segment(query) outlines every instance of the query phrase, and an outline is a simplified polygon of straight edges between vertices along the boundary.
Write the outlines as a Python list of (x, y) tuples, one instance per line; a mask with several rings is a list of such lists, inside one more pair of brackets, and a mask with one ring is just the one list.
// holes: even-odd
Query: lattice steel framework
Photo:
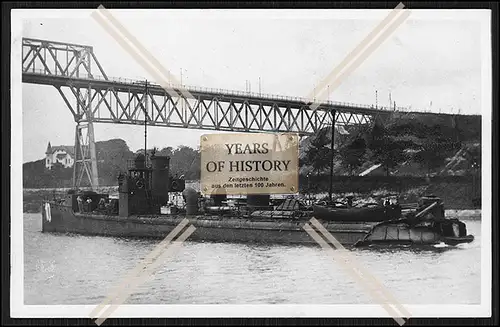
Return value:
[(137, 81), (126, 79), (112, 79), (106, 75), (90, 46), (31, 39), (23, 39), (23, 82), (55, 86), (77, 122), (75, 137), (75, 150), (78, 154), (74, 171), (74, 186), (78, 188), (85, 174), (93, 188), (98, 186), (97, 165), (93, 122), (106, 123), (143, 125), (146, 119), (148, 125), (156, 126), (210, 130), (250, 132), (295, 132), (301, 135), (312, 135), (317, 131), (332, 124), (332, 112), (336, 112), (334, 124), (343, 126), (362, 125), (371, 125), (374, 117), (382, 111), (366, 106), (335, 102), (322, 103), (315, 111), (309, 108), (311, 103), (306, 99), (223, 90), (190, 87), (186, 88), (171, 85), (171, 90), (167, 92), (162, 86), (149, 83), (145, 89), (145, 81)]
[[(26, 76), (32, 74), (43, 76), (49, 79), (57, 76), (69, 79), (78, 79), (81, 75), (91, 79), (96, 69), (103, 78), (108, 79), (93, 52), (93, 48), (89, 46), (43, 40), (29, 39), (24, 38), (22, 46), (22, 62), (23, 82), (31, 82)], [(90, 99), (91, 90), (89, 85), (85, 88), (74, 89), (70, 87), (77, 104), (73, 107), (64, 92), (63, 85), (59, 84), (51, 84), (58, 90), (73, 115), (76, 124), (75, 133), (75, 155), (73, 175), (73, 188), (82, 186), (83, 176), (87, 177), (88, 184), (94, 189), (98, 187), (98, 173), (92, 112), (92, 103)], [(50, 83), (48, 80), (45, 84)]]

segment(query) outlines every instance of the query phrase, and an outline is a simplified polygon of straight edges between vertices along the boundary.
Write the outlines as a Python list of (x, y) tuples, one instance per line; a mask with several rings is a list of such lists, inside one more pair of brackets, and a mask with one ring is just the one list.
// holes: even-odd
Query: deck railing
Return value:
[[(311, 104), (317, 101), (320, 104), (352, 108), (376, 109), (383, 111), (407, 111), (411, 110), (411, 107), (397, 107), (377, 106), (357, 103), (333, 101), (329, 100), (321, 100), (314, 98), (309, 98), (257, 92), (252, 92), (219, 88), (214, 88), (175, 84), (169, 83), (167, 87), (177, 90), (185, 90), (188, 92), (193, 92), (222, 95), (229, 95), (260, 99), (298, 102), (306, 104)], [(140, 85), (145, 87), (145, 81), (140, 79), (136, 79), (120, 77), (106, 77), (99, 75), (79, 74), (78, 77), (71, 77), (77, 79), (93, 81), (101, 81), (124, 84), (127, 85)], [(62, 74), (57, 74), (49, 73), (45, 70), (41, 69), (32, 69), (24, 74), (32, 74), (67, 77)], [(163, 88), (161, 84), (147, 82), (149, 87), (158, 88)]]

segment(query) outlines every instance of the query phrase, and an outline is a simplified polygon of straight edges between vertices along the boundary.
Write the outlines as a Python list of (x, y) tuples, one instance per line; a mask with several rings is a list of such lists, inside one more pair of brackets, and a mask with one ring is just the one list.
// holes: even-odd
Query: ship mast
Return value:
[(329, 199), (332, 204), (333, 200), (332, 198), (333, 194), (333, 175), (334, 155), (334, 145), (335, 125), (335, 118), (336, 112), (337, 111), (333, 110), (331, 111), (332, 115), (332, 120), (331, 129), (332, 127), (331, 134), (331, 142), (330, 171), (330, 176), (329, 195)]
[(145, 86), (145, 95), (144, 93), (145, 99), (145, 105), (144, 110), (145, 108), (144, 117), (144, 152), (145, 150), (144, 157), (144, 163), (146, 166), (147, 160), (147, 120), (148, 110), (147, 106), (148, 102), (147, 100), (148, 94), (148, 82), (146, 79)]

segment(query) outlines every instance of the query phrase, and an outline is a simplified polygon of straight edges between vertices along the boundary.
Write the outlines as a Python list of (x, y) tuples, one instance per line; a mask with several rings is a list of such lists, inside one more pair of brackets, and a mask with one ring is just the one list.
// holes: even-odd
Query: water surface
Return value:
[[(375, 303), (368, 293), (327, 253), (318, 246), (290, 246), (200, 243), (186, 242), (181, 249), (158, 269), (154, 279), (138, 289), (126, 302), (130, 304), (370, 304)], [(120, 281), (158, 244), (160, 240), (135, 240), (105, 237), (41, 233), (41, 214), (24, 214), (24, 276), (25, 304), (65, 304), (80, 305), (99, 304)], [(358, 263), (369, 270), (403, 304), (480, 304), (480, 265), (481, 222), (477, 220), (466, 220), (468, 231), (476, 237), (473, 243), (451, 247), (424, 249), (400, 248), (376, 249), (355, 249), (350, 252)]]

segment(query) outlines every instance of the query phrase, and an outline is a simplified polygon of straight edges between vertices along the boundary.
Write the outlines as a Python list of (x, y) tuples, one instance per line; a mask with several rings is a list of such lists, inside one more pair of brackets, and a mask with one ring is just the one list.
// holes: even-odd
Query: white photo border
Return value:
[[(22, 168), (23, 163), (22, 114), (22, 95), (21, 52), (24, 20), (38, 18), (65, 18), (72, 17), (92, 19), (90, 15), (95, 10), (85, 9), (63, 9), (51, 10), (29, 9), (12, 9), (11, 14), (11, 183), (11, 256), (10, 305), (12, 318), (86, 318), (96, 305), (24, 305), (23, 203)], [(476, 20), (481, 23), (481, 51), (482, 55), (481, 72), (482, 157), (481, 264), (481, 305), (444, 305), (440, 304), (414, 305), (403, 304), (412, 314), (412, 318), (425, 317), (429, 318), (458, 317), (491, 317), (492, 291), (492, 220), (491, 204), (492, 200), (491, 169), (492, 165), (491, 148), (492, 135), (491, 126), (492, 119), (491, 18), (491, 10), (450, 10), (424, 10), (412, 9), (412, 19), (445, 19)], [(306, 317), (357, 318), (391, 318), (381, 305), (322, 305), (318, 304), (300, 305), (121, 305), (110, 318), (147, 318), (210, 317)], [(343, 19), (364, 18), (381, 19), (391, 10), (361, 10), (336, 10), (307, 10), (300, 13), (300, 17), (335, 18)], [(217, 10), (211, 9), (211, 13), (223, 16), (229, 14), (257, 14), (261, 17), (278, 17), (272, 15), (286, 15), (291, 18), (297, 17), (297, 10)], [(204, 10), (189, 10), (203, 16)], [(138, 12), (146, 9), (132, 9)]]

